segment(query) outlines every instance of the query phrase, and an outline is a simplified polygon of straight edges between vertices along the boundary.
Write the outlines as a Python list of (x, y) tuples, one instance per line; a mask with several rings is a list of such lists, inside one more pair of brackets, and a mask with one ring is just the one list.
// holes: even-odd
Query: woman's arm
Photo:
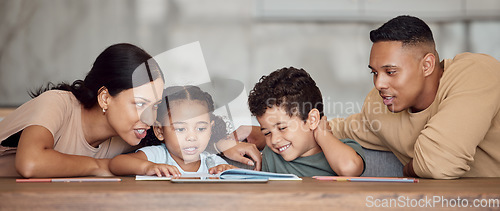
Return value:
[(146, 153), (139, 151), (134, 153), (126, 154), (119, 155), (111, 159), (109, 167), (111, 172), (116, 175), (146, 175), (146, 169), (145, 171), (146, 166), (150, 163), (147, 159)]
[(50, 131), (44, 127), (36, 125), (26, 127), (23, 131), (20, 138), (17, 150), (15, 165), (17, 170), (22, 176), (27, 178), (36, 177), (61, 177), (84, 176), (92, 175), (99, 176), (108, 176), (112, 175), (108, 168), (109, 159), (96, 159), (86, 156), (73, 155), (61, 153), (53, 149), (54, 139)]

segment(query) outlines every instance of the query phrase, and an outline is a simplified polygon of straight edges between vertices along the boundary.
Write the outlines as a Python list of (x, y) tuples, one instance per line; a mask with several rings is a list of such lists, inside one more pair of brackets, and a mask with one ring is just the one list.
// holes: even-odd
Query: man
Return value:
[(498, 85), (500, 81), (500, 62), (487, 55), (467, 53), (459, 54), (454, 58), (440, 62), (431, 31), (427, 24), (418, 18), (409, 16), (399, 16), (389, 21), (377, 29), (370, 32), (370, 38), (373, 43), (369, 63), (375, 87), (366, 97), (361, 113), (352, 115), (344, 119), (340, 118), (330, 121), (330, 126), (337, 139), (350, 138), (357, 141), (366, 148), (378, 150), (392, 151), (404, 165), (403, 172), (406, 176), (442, 179), (449, 179), (461, 177), (500, 177), (500, 89)]

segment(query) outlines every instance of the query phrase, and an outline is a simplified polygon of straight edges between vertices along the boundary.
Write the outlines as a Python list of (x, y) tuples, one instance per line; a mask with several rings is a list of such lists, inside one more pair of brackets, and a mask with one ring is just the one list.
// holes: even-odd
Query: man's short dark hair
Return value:
[(305, 70), (292, 67), (277, 70), (266, 76), (262, 76), (259, 81), (250, 92), (248, 102), (251, 113), (255, 116), (260, 117), (266, 112), (267, 108), (271, 108), (274, 106), (278, 106), (285, 110), (289, 116), (296, 115), (304, 121), (307, 119), (310, 111), (315, 108), (319, 110), (321, 116), (323, 116), (323, 105), (321, 93), (315, 82)]
[(434, 41), (431, 29), (429, 27), (425, 22), (420, 19), (416, 17), (410, 16), (404, 15), (406, 16), (399, 16), (390, 20), (377, 29), (370, 31), (370, 39), (373, 43), (381, 41), (401, 41), (404, 46), (411, 45), (415, 45), (423, 43), (430, 43), (434, 44)]

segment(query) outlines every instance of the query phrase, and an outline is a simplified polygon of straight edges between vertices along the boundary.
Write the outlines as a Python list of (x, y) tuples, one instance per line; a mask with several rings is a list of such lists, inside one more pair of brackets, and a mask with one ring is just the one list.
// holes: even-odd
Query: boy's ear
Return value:
[(161, 125), (158, 121), (154, 121), (156, 122), (153, 125), (153, 131), (156, 137), (161, 141), (165, 140), (164, 139), (163, 131), (163, 127)]
[(311, 130), (315, 130), (318, 126), (321, 118), (320, 117), (320, 113), (318, 109), (312, 109), (308, 114), (308, 116), (307, 121), (309, 125), (309, 129)]

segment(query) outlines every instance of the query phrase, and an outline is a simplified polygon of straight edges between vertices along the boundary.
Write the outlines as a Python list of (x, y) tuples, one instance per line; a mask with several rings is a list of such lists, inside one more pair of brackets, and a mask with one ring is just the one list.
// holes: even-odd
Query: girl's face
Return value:
[(171, 102), (169, 111), (171, 119), (164, 121), (168, 125), (162, 127), (166, 146), (172, 156), (178, 163), (182, 162), (187, 163), (198, 161), (200, 159), (200, 155), (206, 148), (210, 140), (212, 128), (214, 122), (210, 120), (210, 114), (205, 103), (197, 100), (175, 100)]
[(156, 117), (156, 112), (158, 104), (160, 103), (164, 84), (162, 79), (159, 78), (154, 81), (131, 89), (125, 90), (113, 97), (108, 95), (106, 99), (107, 105), (106, 117), (114, 133), (122, 138), (126, 142), (131, 145), (134, 146), (140, 143), (141, 139), (145, 137), (147, 129), (153, 124)]

